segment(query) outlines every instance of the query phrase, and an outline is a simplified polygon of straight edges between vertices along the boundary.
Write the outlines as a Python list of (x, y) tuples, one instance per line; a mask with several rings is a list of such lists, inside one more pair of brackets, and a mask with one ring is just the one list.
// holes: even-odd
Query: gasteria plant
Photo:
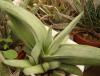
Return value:
[[(22, 68), (24, 74), (27, 75), (35, 75), (40, 74), (40, 75), (47, 72), (47, 71), (51, 70), (55, 71), (51, 75), (51, 76), (55, 75), (54, 73), (59, 74), (57, 71), (59, 70), (63, 70), (64, 72), (68, 72), (76, 74), (81, 75), (81, 71), (74, 65), (100, 65), (100, 49), (95, 47), (83, 45), (79, 45), (63, 44), (62, 42), (64, 39), (70, 32), (73, 28), (79, 21), (82, 16), (83, 16), (83, 12), (82, 12), (73, 20), (72, 21), (61, 33), (54, 38), (52, 35), (52, 29), (46, 30), (46, 29), (43, 23), (34, 15), (22, 8), (23, 7), (16, 6), (9, 2), (2, 0), (0, 0), (0, 8), (6, 12), (9, 17), (8, 25), (9, 23), (9, 25), (16, 34), (26, 45), (27, 58), (22, 60), (15, 59), (9, 60), (6, 59), (2, 61), (6, 65), (18, 68)], [(60, 76), (62, 75), (58, 75)]]
[[(93, 46), (98, 47), (100, 47), (100, 43), (99, 38), (100, 40), (100, 33), (99, 35), (100, 31), (100, 13), (99, 8), (100, 10), (100, 5), (96, 5), (96, 7), (94, 3), (96, 1), (94, 0), (82, 0), (83, 5), (82, 3), (82, 5), (84, 9), (84, 16), (81, 22), (80, 21), (79, 27), (75, 28), (72, 32), (73, 40), (80, 44), (84, 44)], [(89, 29), (91, 30), (88, 30)]]
[[(85, 29), (89, 29), (88, 28), (93, 30), (99, 28), (100, 28), (100, 13), (99, 8), (100, 10), (100, 4), (96, 6), (94, 3), (95, 3), (95, 0), (83, 0), (84, 4), (83, 6), (84, 8), (84, 13), (85, 11), (83, 21), (83, 26)], [(97, 2), (98, 2), (98, 1), (97, 0)]]

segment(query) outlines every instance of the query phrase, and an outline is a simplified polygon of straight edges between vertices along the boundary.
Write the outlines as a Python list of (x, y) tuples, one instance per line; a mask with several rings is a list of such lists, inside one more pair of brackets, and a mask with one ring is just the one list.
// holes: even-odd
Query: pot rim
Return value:
[[(80, 44), (91, 45), (91, 46), (100, 47), (100, 41), (93, 40), (89, 40), (81, 36), (80, 33), (84, 31), (79, 31), (75, 32), (72, 36), (72, 39), (75, 41)], [(98, 36), (98, 34), (94, 32), (90, 32), (88, 33), (92, 33), (96, 36), (100, 38), (100, 33)], [(85, 32), (86, 32), (86, 31), (85, 30)]]

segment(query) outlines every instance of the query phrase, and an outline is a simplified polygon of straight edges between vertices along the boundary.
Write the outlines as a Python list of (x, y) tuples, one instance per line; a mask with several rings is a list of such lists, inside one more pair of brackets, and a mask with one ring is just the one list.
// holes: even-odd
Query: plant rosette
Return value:
[[(69, 39), (64, 43), (71, 44), (77, 44), (77, 43), (70, 39)], [(19, 6), (19, 5), (21, 1), (19, 0), (14, 0), (13, 2), (14, 4)], [(78, 65), (78, 66), (83, 73), (84, 70), (84, 66)], [(54, 36), (59, 32), (57, 32), (54, 30), (52, 30), (52, 36)], [(21, 52), (20, 51), (18, 58), (20, 59), (21, 56), (22, 58), (23, 53)], [(73, 74), (72, 74), (69, 76), (78, 76)], [(50, 28), (46, 27), (47, 30)]]
[[(63, 43), (65, 42), (64, 39), (66, 39), (66, 38), (72, 30), (82, 17), (84, 13), (85, 12), (82, 12), (70, 22), (66, 28), (55, 37), (52, 36), (52, 30), (50, 27), (49, 30), (46, 30), (45, 25), (33, 14), (21, 7), (16, 6), (11, 3), (4, 0), (0, 0), (0, 8), (4, 10), (7, 14), (9, 17), (8, 25), (16, 35), (17, 36), (24, 42), (26, 46), (25, 51), (27, 54), (27, 58), (21, 60), (17, 59), (6, 59), (2, 62), (6, 65), (12, 67), (19, 68), (26, 76), (29, 75), (33, 76), (34, 75), (41, 74), (39, 75), (44, 74), (49, 71), (52, 70), (54, 75), (55, 76), (55, 72), (56, 74), (56, 76), (62, 76), (60, 72), (57, 70), (62, 70), (71, 74), (73, 74), (81, 76), (82, 74), (81, 70), (75, 65), (100, 65), (100, 49), (95, 47), (83, 45), (69, 44)], [(59, 75), (57, 74), (60, 73)], [(59, 72), (56, 72), (57, 71)]]

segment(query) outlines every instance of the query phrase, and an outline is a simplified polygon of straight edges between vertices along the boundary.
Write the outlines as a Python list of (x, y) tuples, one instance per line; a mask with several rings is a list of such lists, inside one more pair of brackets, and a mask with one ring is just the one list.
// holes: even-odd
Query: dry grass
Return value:
[(72, 20), (73, 20), (74, 17), (77, 16), (78, 12), (79, 13), (76, 8), (74, 4), (73, 0), (33, 0), (33, 3), (32, 0), (31, 1), (31, 2), (29, 6), (28, 5), (28, 9), (38, 17), (41, 21), (47, 25), (48, 25), (56, 29), (64, 29), (64, 27), (66, 27), (68, 23)]

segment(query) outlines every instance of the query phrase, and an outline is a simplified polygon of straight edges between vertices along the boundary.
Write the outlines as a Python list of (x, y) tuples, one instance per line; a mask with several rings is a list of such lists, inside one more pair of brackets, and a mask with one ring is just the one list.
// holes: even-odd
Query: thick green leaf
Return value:
[(46, 38), (44, 42), (44, 48), (43, 48), (45, 53), (46, 53), (49, 46), (52, 42), (53, 38), (52, 33), (52, 28), (49, 28), (48, 32), (46, 36)]
[(31, 64), (35, 65), (36, 64), (34, 59), (33, 58), (33, 57), (28, 55), (28, 58)]
[(96, 18), (96, 12), (94, 4), (94, 0), (87, 0), (86, 6), (87, 8), (87, 12), (92, 21), (93, 23), (94, 21), (93, 20), (97, 19)]
[[(46, 70), (44, 71), (43, 67), (40, 65), (34, 65), (36, 66), (32, 66), (28, 68), (25, 68), (23, 71), (25, 75), (38, 74), (45, 73), (43, 72), (48, 71)], [(49, 67), (50, 66), (46, 63), (44, 63), (44, 65), (46, 68), (47, 70)]]
[(65, 76), (65, 73), (61, 71), (53, 71), (53, 72), (52, 76)]
[(51, 70), (54, 69), (58, 68), (60, 66), (60, 62), (56, 61), (52, 61), (48, 63), (50, 67)]
[[(84, 20), (84, 24), (89, 26), (83, 26), (86, 28), (87, 27), (88, 28), (97, 27), (98, 25), (98, 21), (97, 23), (98, 19), (97, 21), (97, 15), (94, 4), (94, 0), (84, 0), (84, 17), (85, 15)], [(94, 25), (95, 25), (95, 26), (94, 27)]]
[(48, 50), (49, 50), (49, 54), (51, 54), (55, 53), (57, 49), (60, 45), (60, 44), (64, 39), (71, 31), (79, 21), (82, 16), (83, 16), (83, 12), (81, 12), (74, 20), (73, 19), (71, 23), (69, 23), (69, 25), (57, 36), (51, 44)]
[(25, 68), (23, 72), (24, 72), (25, 75), (38, 74), (40, 74), (48, 71), (49, 70), (55, 69), (59, 67), (60, 65), (60, 63), (55, 61), (53, 62), (52, 62), (40, 64), (34, 66), (28, 67), (30, 68)]
[(25, 26), (26, 24), (22, 22), (10, 15), (11, 22), (10, 20), (8, 23), (13, 32), (26, 44), (28, 48), (32, 49), (35, 43), (34, 37), (32, 33), (29, 28)]
[(11, 76), (11, 75), (10, 71), (8, 67), (1, 63), (0, 64), (0, 76)]
[(54, 55), (50, 56), (45, 56), (44, 59), (45, 60), (47, 61), (58, 60), (65, 63), (70, 64), (74, 64), (72, 65), (76, 64), (79, 65), (77, 64), (84, 65), (100, 65), (100, 49), (95, 47), (83, 45), (71, 45), (73, 44), (67, 45), (68, 44), (64, 45), (63, 45), (58, 48), (56, 53)]
[(4, 1), (12, 2), (12, 0), (6, 0)]
[[(21, 7), (16, 6), (11, 3), (8, 2), (3, 0), (0, 0), (0, 8), (4, 10), (8, 13), (15, 17), (19, 20), (26, 24), (25, 27), (26, 25), (29, 29), (30, 27), (30, 29), (32, 32), (35, 38), (35, 40), (40, 42), (43, 43), (44, 41), (45, 36), (47, 32), (45, 28), (43, 23), (34, 15), (27, 11)], [(24, 31), (26, 31), (25, 29)]]
[(31, 53), (32, 58), (33, 57), (35, 64), (38, 64), (39, 60), (39, 56), (40, 56), (42, 50), (40, 44), (36, 43), (36, 44), (33, 49)]
[(82, 76), (82, 72), (78, 67), (74, 65), (69, 65), (63, 64), (58, 68), (60, 69), (71, 74), (73, 74), (77, 75)]
[(31, 67), (32, 66), (28, 60), (4, 60), (3, 63), (10, 66), (14, 67), (23, 68)]
[(11, 50), (3, 51), (2, 52), (5, 58), (12, 59), (16, 58), (17, 56), (17, 52), (15, 50), (9, 49)]

